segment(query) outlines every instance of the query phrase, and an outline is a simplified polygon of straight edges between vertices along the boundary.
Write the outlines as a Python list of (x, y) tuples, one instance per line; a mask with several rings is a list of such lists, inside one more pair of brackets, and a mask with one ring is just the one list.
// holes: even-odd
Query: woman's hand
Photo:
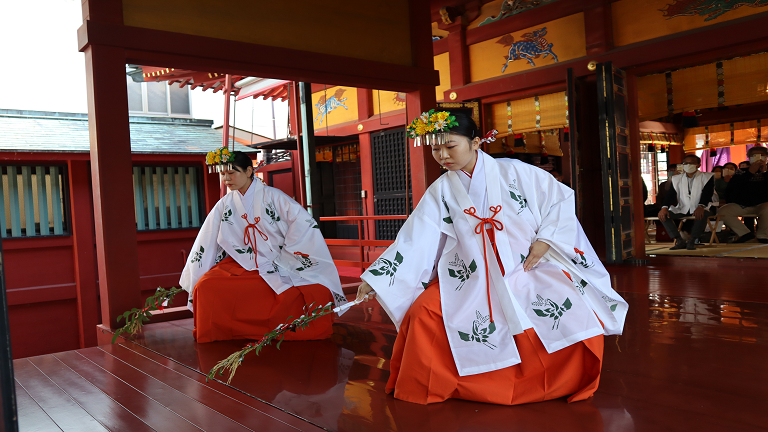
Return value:
[[(372, 287), (366, 282), (364, 282), (359, 286), (356, 301), (358, 301), (365, 297), (365, 302), (367, 302), (371, 299), (375, 298), (376, 294)], [(368, 295), (368, 297), (364, 296)]]
[(550, 249), (550, 245), (542, 241), (535, 241), (531, 246), (529, 250), (529, 254), (524, 263), (524, 271), (528, 271), (532, 269), (540, 260), (546, 252)]

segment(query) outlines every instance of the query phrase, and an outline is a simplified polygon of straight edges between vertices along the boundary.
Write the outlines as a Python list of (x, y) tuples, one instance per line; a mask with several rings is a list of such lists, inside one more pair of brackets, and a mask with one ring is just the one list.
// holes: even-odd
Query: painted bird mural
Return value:
[(669, 19), (684, 16), (698, 16), (705, 17), (704, 21), (710, 21), (718, 18), (728, 12), (743, 6), (754, 7), (763, 7), (768, 6), (768, 0), (673, 0), (673, 2), (666, 5), (661, 11), (663, 15)]
[(549, 55), (553, 56), (554, 61), (558, 63), (558, 58), (552, 49), (554, 44), (547, 41), (544, 37), (547, 33), (547, 28), (545, 27), (532, 32), (523, 34), (521, 41), (515, 42), (514, 37), (510, 34), (504, 36), (495, 42), (509, 48), (508, 55), (504, 57), (506, 61), (501, 70), (502, 74), (506, 70), (510, 62), (520, 59), (524, 59), (528, 61), (532, 67), (536, 66), (533, 60), (542, 56), (545, 58)]
[(348, 111), (348, 107), (343, 103), (348, 99), (342, 95), (347, 90), (343, 88), (339, 88), (335, 91), (334, 95), (326, 99), (325, 95), (321, 96), (315, 106), (318, 111), (315, 121), (317, 123), (319, 118), (319, 125), (321, 125), (326, 115), (338, 107), (342, 107)]

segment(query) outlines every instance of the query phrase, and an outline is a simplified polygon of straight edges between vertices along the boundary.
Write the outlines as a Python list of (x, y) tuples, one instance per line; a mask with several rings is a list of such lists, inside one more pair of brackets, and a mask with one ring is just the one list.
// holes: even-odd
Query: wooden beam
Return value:
[(586, 51), (587, 55), (598, 55), (604, 53), (613, 49), (613, 36), (611, 4), (609, 0), (605, 0), (600, 4), (593, 5), (584, 9), (584, 21), (585, 33)]
[(93, 228), (94, 226), (92, 197), (89, 176), (89, 161), (75, 161), (69, 160), (68, 164), (71, 217), (75, 278), (77, 293), (77, 312), (80, 349), (97, 345), (98, 305), (97, 270), (95, 265)]
[(467, 43), (466, 45), (466, 28), (462, 22), (458, 22), (446, 28), (451, 32), (446, 38), (448, 45), (450, 72), (450, 83), (451, 87), (461, 87), (471, 82), (470, 73), (470, 62)]
[[(412, 0), (409, 5), (410, 30), (412, 61), (414, 66), (418, 69), (435, 69), (431, 47), (431, 22), (428, 8), (424, 6), (424, 2)], [(410, 169), (413, 203), (415, 207), (431, 183), (440, 176), (439, 164), (432, 160), (431, 149), (427, 146), (414, 147), (411, 139), (406, 139), (406, 144), (409, 148), (410, 162)], [(436, 107), (434, 84), (418, 86), (414, 91), (406, 92), (406, 119), (416, 118), (423, 112)]]
[[(78, 31), (79, 48), (82, 52), (89, 44), (95, 44), (125, 49), (127, 61), (142, 64), (162, 64), (168, 67), (192, 70), (220, 70), (228, 73), (249, 76), (256, 76), (307, 82), (337, 82), (345, 85), (396, 91), (412, 91), (422, 85), (435, 86), (439, 84), (439, 73), (433, 69), (421, 66), (405, 66), (283, 48), (259, 45), (177, 33), (90, 21), (85, 21)], [(427, 44), (431, 44), (428, 21), (425, 29)], [(431, 45), (427, 45), (427, 52), (431, 57)]]
[(641, 149), (639, 129), (638, 95), (637, 86), (637, 77), (633, 75), (628, 75), (625, 83), (627, 92), (627, 125), (629, 141), (630, 159), (631, 160), (630, 167), (631, 172), (630, 176), (631, 188), (630, 194), (632, 201), (634, 244), (633, 256), (637, 259), (644, 259), (646, 254), (645, 249), (645, 236), (644, 203), (642, 197), (642, 188), (643, 180), (641, 174)]
[[(768, 43), (768, 11), (724, 23), (614, 49), (599, 55), (594, 55), (550, 65), (469, 84), (463, 87), (449, 89), (444, 92), (446, 100), (451, 92), (457, 92), (457, 100), (472, 100), (507, 93), (512, 89), (526, 89), (557, 84), (564, 84), (568, 68), (573, 68), (575, 77), (587, 76), (595, 74), (586, 67), (592, 61), (599, 62), (612, 61), (616, 67), (622, 68), (630, 74), (640, 76), (667, 70), (709, 63), (719, 59), (730, 58), (762, 51)], [(748, 26), (750, 31), (738, 31)]]
[(602, 4), (604, 0), (558, 0), (558, 1), (537, 7), (533, 10), (520, 13), (511, 17), (471, 29), (467, 30), (467, 44), (470, 45), (480, 42), (539, 25), (582, 12), (584, 9)]
[(124, 51), (119, 48), (96, 45), (90, 45), (85, 48), (88, 112), (91, 152), (91, 168), (95, 223), (96, 245), (102, 318), (102, 323), (116, 329), (119, 325), (116, 318), (124, 312), (140, 305), (138, 256), (135, 214), (126, 203), (133, 202), (133, 190), (130, 136), (128, 117)]

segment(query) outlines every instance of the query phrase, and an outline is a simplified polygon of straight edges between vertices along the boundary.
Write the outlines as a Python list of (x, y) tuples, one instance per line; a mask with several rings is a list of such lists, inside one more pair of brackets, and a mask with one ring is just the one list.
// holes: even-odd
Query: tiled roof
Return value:
[[(0, 110), (0, 152), (90, 152), (90, 147), (87, 115), (78, 113), (57, 113), (33, 111)], [(211, 129), (212, 121), (191, 119), (140, 117), (130, 117), (131, 148), (133, 153), (175, 154), (180, 153), (205, 153), (220, 147), (222, 143), (221, 132)], [(250, 148), (237, 144), (236, 150), (252, 152)]]

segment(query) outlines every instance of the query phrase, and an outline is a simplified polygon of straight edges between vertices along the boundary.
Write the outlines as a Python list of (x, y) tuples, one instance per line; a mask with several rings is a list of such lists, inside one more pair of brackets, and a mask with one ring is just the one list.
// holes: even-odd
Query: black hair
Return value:
[(724, 164), (723, 167), (724, 168), (729, 167), (727, 166), (732, 165), (734, 170), (734, 171), (738, 170), (738, 165), (732, 162), (728, 162)]
[(719, 168), (721, 169), (721, 172), (724, 167), (721, 165), (717, 165), (712, 168), (712, 172), (716, 172), (714, 171)]
[(748, 160), (746, 160), (739, 163), (739, 167), (740, 165), (745, 164), (747, 165), (747, 167), (751, 166), (751, 162)]
[(694, 158), (696, 159), (698, 164), (701, 164), (701, 158), (698, 156), (694, 154), (687, 154), (689, 155), (685, 155), (683, 159), (684, 160), (687, 158)]
[(454, 116), (456, 121), (458, 125), (451, 128), (450, 132), (466, 137), (471, 141), (475, 138), (479, 137), (479, 133), (478, 128), (474, 120), (466, 114), (462, 112), (458, 111), (449, 113)]
[(758, 146), (752, 146), (747, 152), (747, 156), (750, 156), (756, 152), (761, 150), (765, 152), (768, 152), (768, 149), (764, 148), (766, 147)]
[[(231, 163), (234, 169), (241, 172), (245, 173), (248, 167), (253, 168), (253, 162), (251, 158), (246, 153), (239, 151), (233, 151), (232, 154), (235, 157)], [(253, 179), (254, 175), (252, 172), (251, 178)]]

